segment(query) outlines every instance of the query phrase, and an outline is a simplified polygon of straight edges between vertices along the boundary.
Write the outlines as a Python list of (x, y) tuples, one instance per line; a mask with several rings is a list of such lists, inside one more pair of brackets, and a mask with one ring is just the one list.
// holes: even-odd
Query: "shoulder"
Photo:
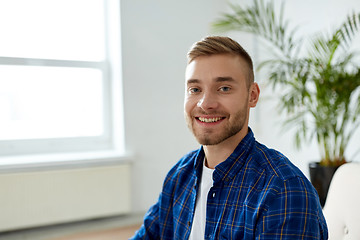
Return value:
[(182, 171), (185, 169), (194, 168), (194, 166), (196, 163), (197, 158), (200, 150), (198, 149), (199, 150), (194, 150), (187, 153), (182, 157), (178, 160), (178, 161), (171, 169), (168, 174), (169, 175), (173, 174), (177, 172)]
[[(263, 182), (262, 187), (265, 187), (261, 196), (264, 212), (266, 217), (270, 222), (271, 216), (281, 216), (285, 218), (291, 216), (297, 223), (304, 222), (304, 218), (310, 223), (319, 224), (321, 229), (326, 229), (326, 224), (322, 212), (317, 193), (315, 189), (307, 178), (300, 169), (295, 166), (288, 158), (278, 151), (270, 149), (263, 145), (256, 142), (252, 155), (252, 160), (253, 168), (256, 167), (263, 175)], [(306, 222), (305, 222), (302, 228), (305, 228)], [(288, 227), (292, 225), (291, 222)]]
[(268, 148), (264, 145), (260, 143), (256, 142), (254, 146), (254, 150), (252, 151), (251, 158), (252, 162), (258, 169), (262, 169), (266, 175), (275, 175), (278, 180), (285, 181), (290, 180), (290, 179), (299, 177), (302, 178), (306, 178), (302, 171), (291, 162), (287, 157), (277, 150)]
[(268, 148), (264, 145), (257, 142), (256, 143), (250, 157), (250, 164), (252, 168), (257, 170), (257, 172), (262, 174), (262, 178), (264, 182), (267, 187), (272, 190), (273, 194), (278, 196), (283, 195), (288, 195), (289, 194), (299, 198), (311, 198), (313, 202), (317, 202), (317, 193), (316, 191), (308, 179), (301, 170), (297, 167), (283, 154), (276, 150)]
[(252, 153), (252, 160), (253, 168), (257, 168), (259, 172), (263, 173), (267, 187), (272, 190), (272, 195), (277, 198), (285, 199), (290, 202), (292, 201), (298, 204), (303, 201), (306, 203), (312, 202), (313, 206), (318, 207), (318, 196), (316, 191), (308, 179), (299, 168), (294, 165), (285, 155), (276, 150), (268, 148), (262, 144), (256, 142), (254, 151)]
[(170, 184), (174, 184), (185, 181), (184, 180), (184, 178), (188, 178), (195, 174), (195, 167), (198, 163), (197, 160), (199, 159), (199, 155), (201, 155), (201, 149), (197, 149), (199, 150), (194, 150), (189, 152), (182, 157), (178, 161), (170, 170), (167, 174), (163, 185), (166, 186)]

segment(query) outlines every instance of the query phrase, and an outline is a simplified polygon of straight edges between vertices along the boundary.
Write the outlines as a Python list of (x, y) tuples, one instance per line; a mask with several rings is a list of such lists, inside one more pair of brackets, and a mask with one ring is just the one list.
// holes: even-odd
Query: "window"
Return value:
[(0, 3), (0, 156), (8, 156), (51, 153), (58, 153), (88, 151), (106, 151), (115, 149), (119, 152), (123, 152), (122, 129), (122, 114), (120, 72), (121, 65), (120, 56), (120, 36), (119, 1), (111, 0), (5, 0)]

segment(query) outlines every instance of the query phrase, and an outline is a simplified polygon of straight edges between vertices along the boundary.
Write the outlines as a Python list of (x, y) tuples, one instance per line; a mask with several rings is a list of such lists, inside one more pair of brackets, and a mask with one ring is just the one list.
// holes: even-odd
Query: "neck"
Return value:
[(205, 161), (206, 166), (212, 169), (213, 169), (219, 164), (224, 161), (233, 153), (235, 149), (243, 138), (247, 135), (248, 131), (248, 130), (247, 126), (246, 129), (241, 130), (240, 132), (233, 136), (216, 145), (207, 145), (203, 146), (206, 158), (206, 163)]

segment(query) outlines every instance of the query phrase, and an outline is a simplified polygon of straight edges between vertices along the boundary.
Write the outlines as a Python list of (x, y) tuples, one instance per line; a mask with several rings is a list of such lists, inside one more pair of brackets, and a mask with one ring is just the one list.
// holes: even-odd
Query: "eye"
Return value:
[(195, 87), (192, 87), (188, 89), (188, 93), (191, 94), (195, 94), (200, 92), (200, 89)]
[(232, 89), (231, 88), (227, 86), (222, 86), (224, 87), (221, 87), (220, 86), (219, 91), (224, 92), (228, 92)]

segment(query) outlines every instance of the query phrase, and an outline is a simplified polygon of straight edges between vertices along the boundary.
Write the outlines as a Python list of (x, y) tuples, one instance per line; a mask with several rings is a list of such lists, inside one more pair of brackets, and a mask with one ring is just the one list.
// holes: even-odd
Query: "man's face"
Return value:
[[(249, 91), (246, 84), (248, 73), (248, 67), (245, 61), (238, 56), (226, 55), (213, 55), (211, 56), (202, 56), (195, 59), (187, 66), (185, 75), (186, 81), (186, 87), (184, 107), (186, 121), (198, 142), (203, 145), (216, 145), (238, 134), (246, 135), (250, 107), (255, 107), (258, 96), (258, 91), (254, 101), (254, 86), (251, 86)], [(255, 84), (255, 92), (259, 87)]]

